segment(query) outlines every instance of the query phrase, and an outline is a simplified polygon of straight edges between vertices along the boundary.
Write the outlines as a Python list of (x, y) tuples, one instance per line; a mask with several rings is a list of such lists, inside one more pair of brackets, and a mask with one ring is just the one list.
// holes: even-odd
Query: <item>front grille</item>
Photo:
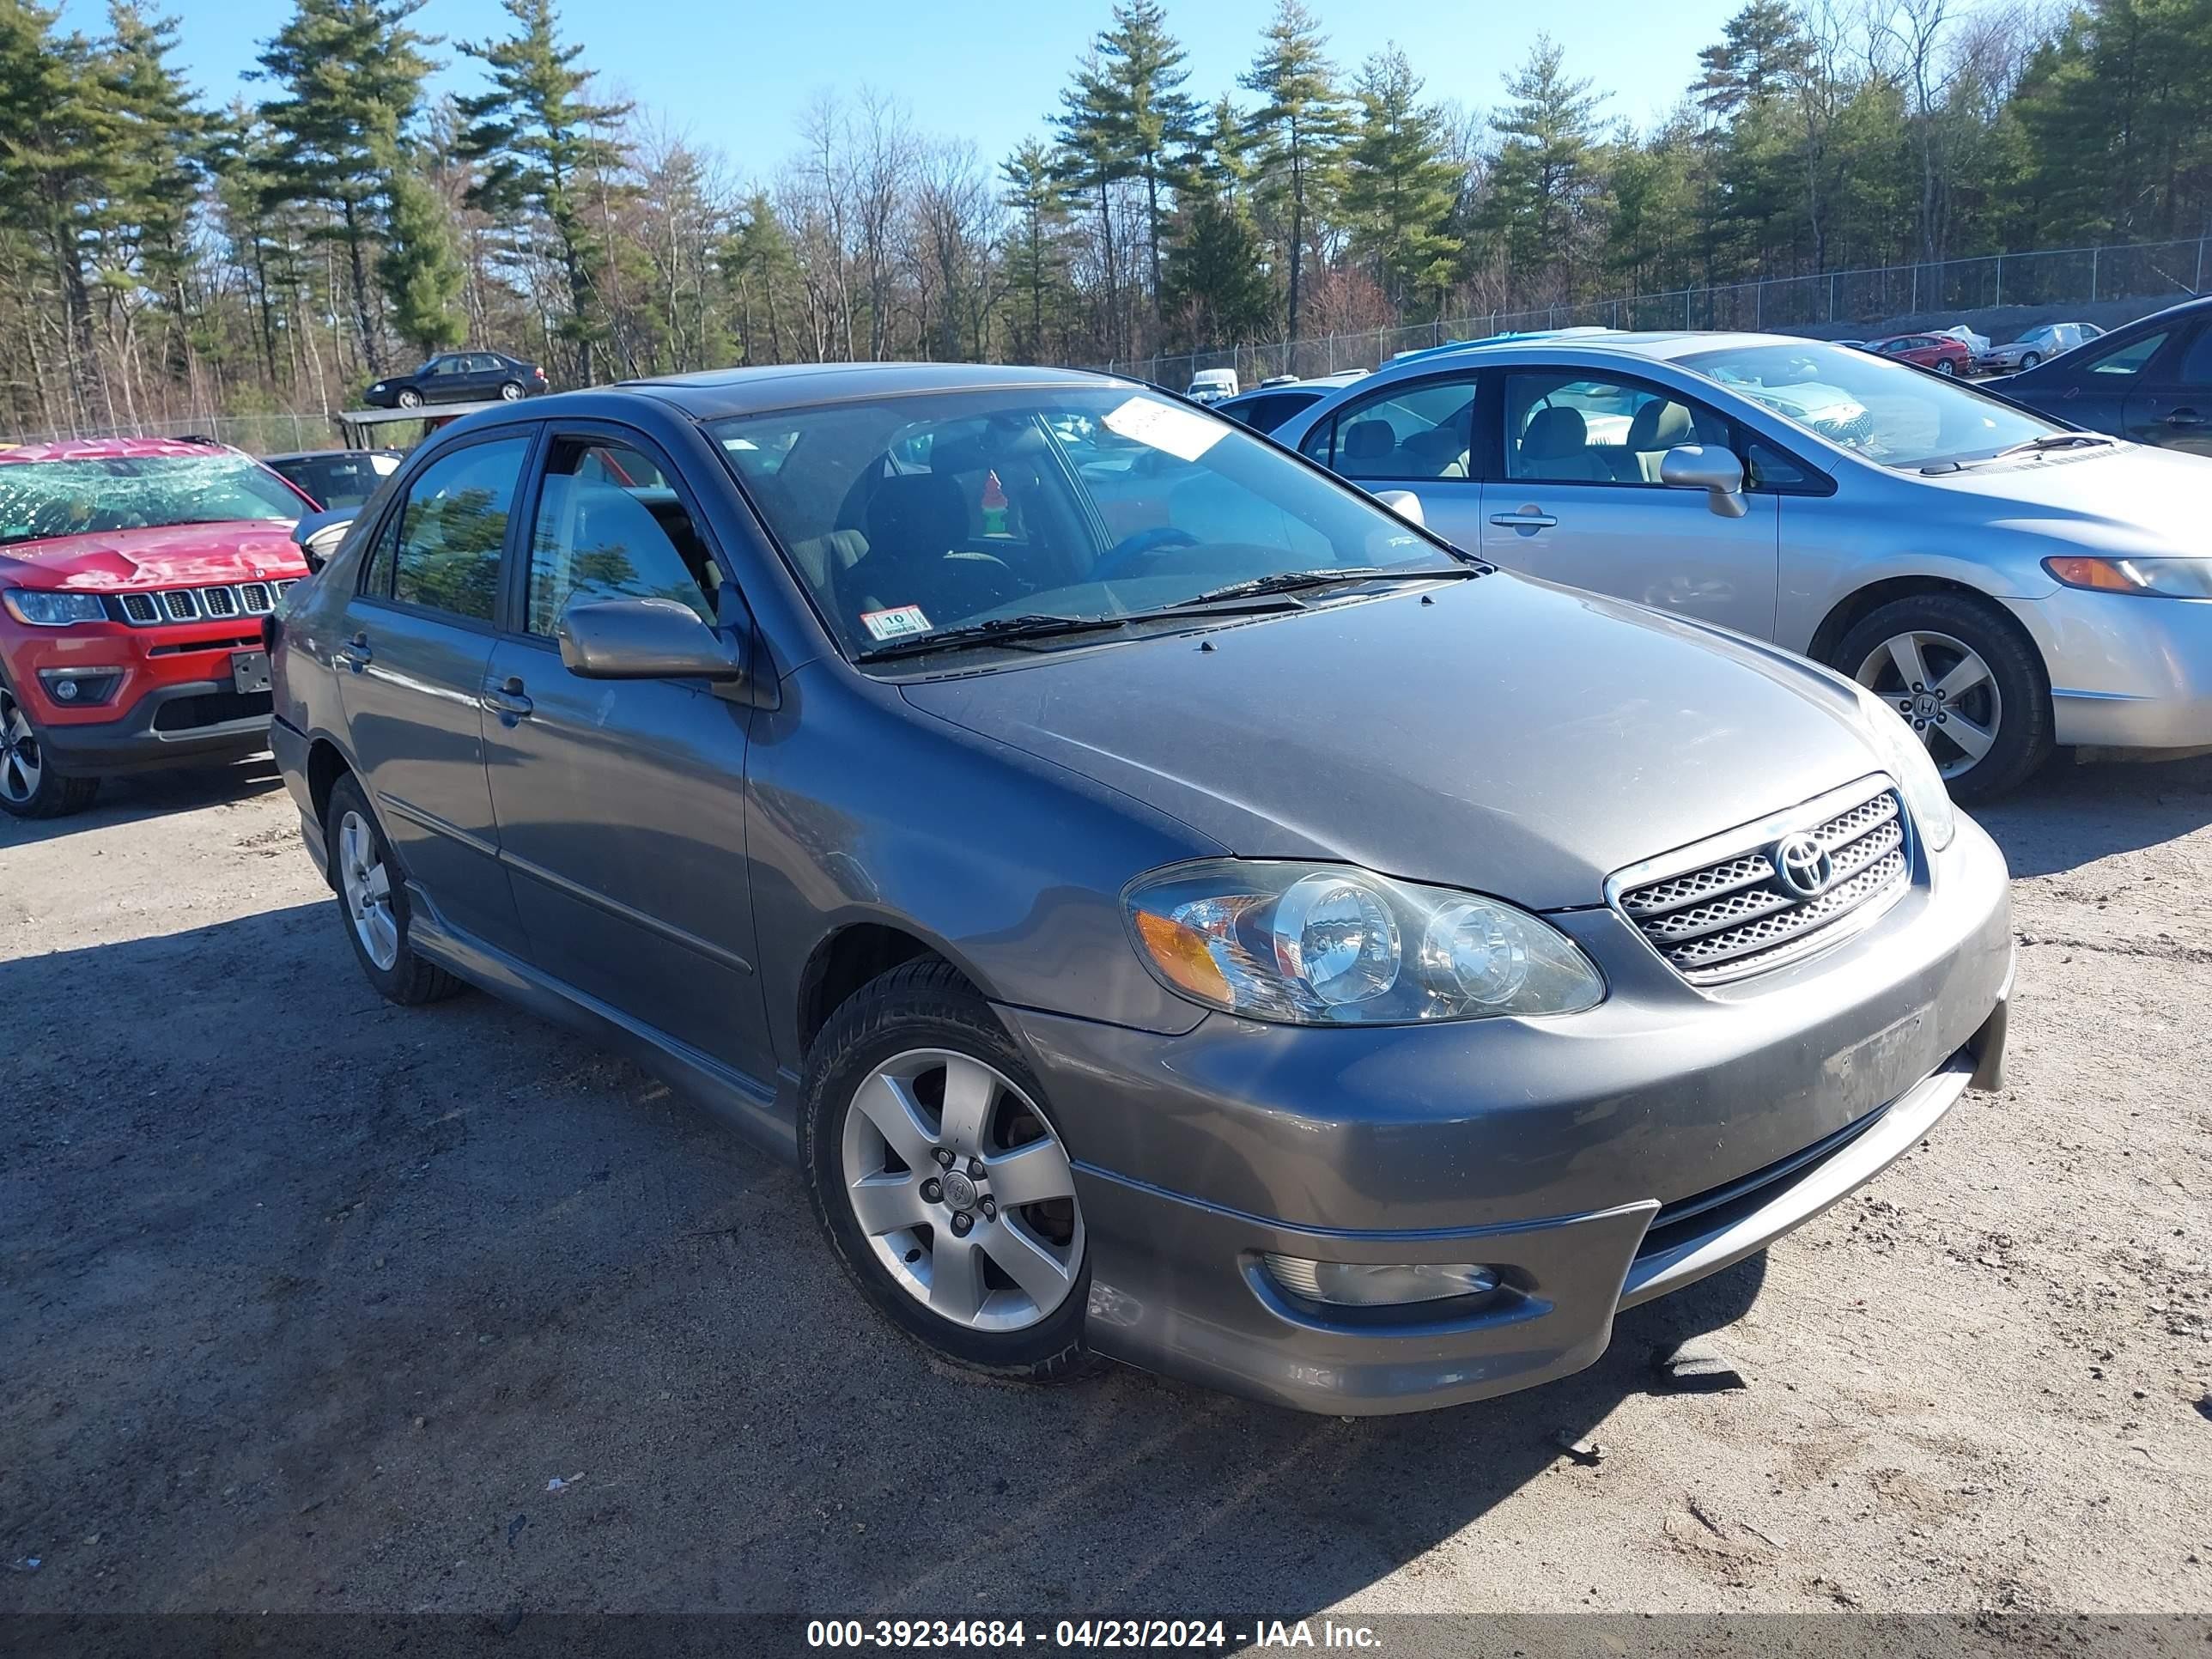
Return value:
[(269, 717), (273, 710), (273, 699), (271, 692), (219, 691), (171, 699), (156, 710), (153, 724), (154, 730), (167, 732), (192, 730), (255, 717)]
[[(1902, 802), (1894, 789), (1883, 786), (1838, 809), (1832, 803), (1808, 809), (1807, 819), (1793, 825), (1771, 821), (1745, 835), (1753, 844), (1676, 872), (1622, 887), (1617, 905), (1667, 961), (1687, 979), (1702, 983), (1743, 976), (1791, 961), (1832, 939), (1846, 918), (1868, 919), (1905, 890), (1911, 871)], [(1829, 856), (1829, 884), (1816, 896), (1805, 897), (1782, 882), (1771, 856), (1774, 844), (1793, 830), (1810, 836)]]
[(140, 627), (171, 622), (227, 619), (268, 615), (295, 580), (257, 580), (240, 584), (166, 590), (154, 592), (134, 591), (118, 597), (122, 620)]

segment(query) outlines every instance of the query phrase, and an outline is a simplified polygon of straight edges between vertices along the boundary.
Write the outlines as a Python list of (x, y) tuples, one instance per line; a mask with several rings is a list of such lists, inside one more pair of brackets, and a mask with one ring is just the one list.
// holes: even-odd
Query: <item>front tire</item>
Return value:
[(890, 1322), (937, 1353), (969, 1369), (1032, 1382), (1070, 1380), (1092, 1367), (1081, 1338), (1091, 1272), (1069, 1158), (1044, 1106), (1038, 1081), (986, 1003), (948, 963), (927, 958), (891, 969), (854, 994), (833, 1014), (811, 1048), (802, 1087), (799, 1151), (817, 1218), (834, 1252), (863, 1294)]
[(27, 712), (4, 683), (0, 681), (0, 811), (22, 819), (48, 819), (73, 814), (89, 806), (100, 790), (99, 778), (65, 775), (58, 771), (46, 757), (44, 743), (31, 724)]
[(465, 988), (461, 981), (416, 952), (409, 939), (410, 918), (404, 876), (358, 783), (349, 775), (334, 784), (325, 815), (325, 843), (327, 862), (346, 934), (366, 977), (385, 999), (399, 1006), (417, 1006), (449, 997)]
[(410, 387), (402, 389), (396, 394), (395, 402), (397, 407), (406, 409), (420, 408), (424, 401), (420, 392)]
[(2023, 355), (2019, 366), (2020, 371), (2024, 372), (2035, 368), (2042, 361), (2039, 354), (2031, 351)]
[(1850, 629), (1838, 646), (1832, 665), (1866, 686), (1899, 713), (1928, 748), (1952, 795), (1963, 802), (1987, 799), (2008, 793), (2043, 763), (2052, 746), (2052, 710), (2047, 676), (2032, 641), (1991, 600), (1940, 592), (1914, 596), (1881, 606)]

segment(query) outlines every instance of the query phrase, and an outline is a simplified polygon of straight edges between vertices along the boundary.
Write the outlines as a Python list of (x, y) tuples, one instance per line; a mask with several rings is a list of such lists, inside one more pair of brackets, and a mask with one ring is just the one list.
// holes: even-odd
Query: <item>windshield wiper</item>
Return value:
[(2001, 450), (1990, 459), (1995, 459), (2027, 453), (2042, 453), (2077, 446), (2101, 446), (2112, 444), (2117, 441), (2107, 435), (2087, 432), (2061, 432), (2037, 437)]
[(924, 653), (931, 651), (982, 642), (1010, 643), (1024, 639), (1046, 637), (1083, 631), (1117, 629), (1125, 624), (1127, 618), (1120, 616), (1091, 617), (1051, 614), (1027, 614), (1011, 617), (994, 617), (892, 641), (857, 653), (855, 661), (870, 662)]
[(1241, 599), (1274, 594), (1285, 594), (1341, 583), (1377, 580), (1462, 580), (1485, 573), (1471, 564), (1431, 568), (1378, 567), (1322, 568), (1278, 573), (1215, 588), (1159, 608), (1163, 611), (1183, 611)]

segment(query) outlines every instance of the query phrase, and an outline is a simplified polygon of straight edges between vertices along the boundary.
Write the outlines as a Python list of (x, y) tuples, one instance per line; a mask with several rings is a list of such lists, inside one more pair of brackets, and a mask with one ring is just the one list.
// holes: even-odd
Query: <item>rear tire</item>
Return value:
[(2033, 643), (2007, 614), (1990, 600), (1948, 592), (1931, 592), (1891, 602), (1869, 614), (1845, 634), (1832, 657), (1832, 665), (1872, 690), (1914, 726), (1937, 763), (1951, 795), (1961, 801), (1987, 800), (2010, 792), (2043, 764), (2053, 745), (2053, 715), (2047, 674)]
[(1955, 364), (1949, 359), (1941, 359), (1935, 365), (1936, 372), (1946, 377), (1955, 377), (1958, 372)]
[(510, 402), (519, 401), (525, 396), (525, 389), (519, 382), (509, 380), (501, 384), (498, 393), (501, 400)]
[[(966, 1368), (1026, 1382), (1064, 1382), (1089, 1372), (1096, 1363), (1082, 1343), (1091, 1268), (1064, 1146), (1047, 1115), (1039, 1082), (987, 1004), (947, 963), (927, 957), (890, 969), (854, 994), (831, 1016), (811, 1048), (800, 1093), (800, 1157), (817, 1220), (842, 1267), (879, 1314), (933, 1352)], [(863, 1194), (874, 1198), (866, 1225), (855, 1208)], [(970, 1115), (958, 1109), (961, 1096), (981, 1103)], [(964, 1296), (955, 1273), (973, 1266)], [(1052, 1197), (1018, 1200), (1024, 1187)]]
[(416, 1006), (448, 998), (465, 988), (464, 981), (415, 952), (409, 938), (410, 918), (404, 878), (357, 781), (349, 775), (340, 778), (331, 788), (324, 824), (326, 860), (346, 936), (365, 975), (383, 997), (399, 1006)]
[(49, 819), (73, 814), (89, 806), (100, 791), (100, 778), (64, 775), (47, 758), (42, 738), (30, 722), (28, 714), (3, 681), (0, 683), (0, 811), (22, 819)]

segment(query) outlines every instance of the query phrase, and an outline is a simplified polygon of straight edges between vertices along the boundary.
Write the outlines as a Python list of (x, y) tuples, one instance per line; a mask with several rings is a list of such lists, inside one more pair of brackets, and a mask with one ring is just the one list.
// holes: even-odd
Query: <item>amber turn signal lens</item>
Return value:
[(2043, 561), (2046, 572), (2061, 582), (2074, 587), (2131, 593), (2142, 592), (2146, 585), (2130, 575), (2125, 562), (2088, 556), (2059, 556)]
[(1228, 981), (1212, 957), (1205, 934), (1163, 915), (1139, 910), (1133, 917), (1137, 933), (1153, 961), (1171, 982), (1192, 994), (1218, 1003), (1231, 1000)]

